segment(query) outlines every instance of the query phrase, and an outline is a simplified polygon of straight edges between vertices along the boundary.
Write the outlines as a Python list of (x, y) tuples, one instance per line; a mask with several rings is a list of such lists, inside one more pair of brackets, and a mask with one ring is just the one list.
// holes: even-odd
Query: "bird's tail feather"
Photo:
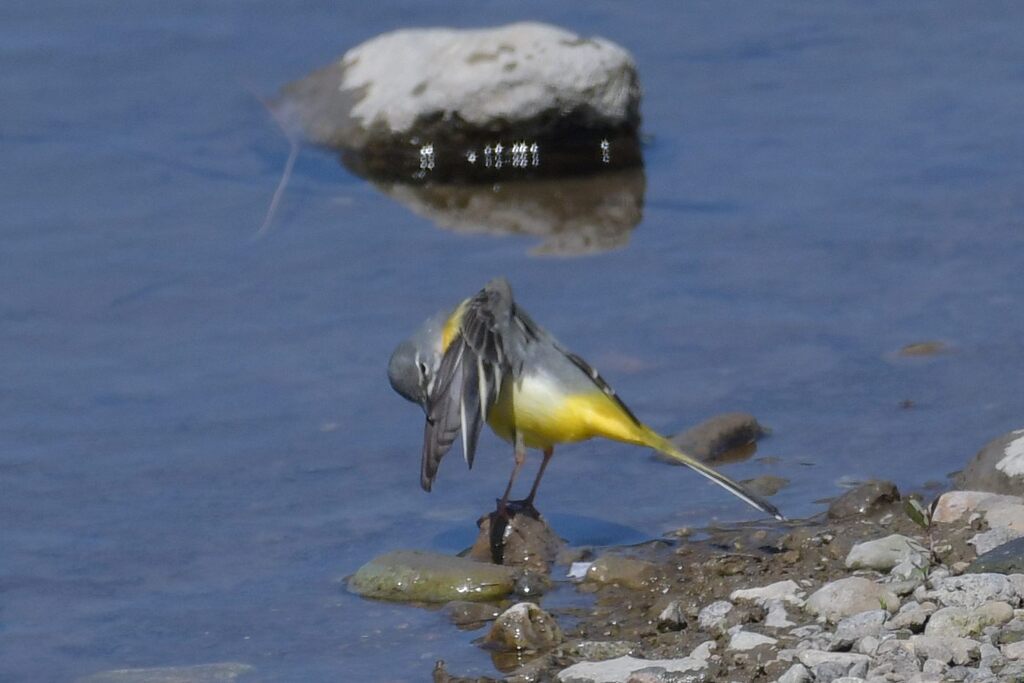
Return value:
[(681, 451), (666, 438), (649, 429), (644, 429), (644, 444), (677, 461), (704, 476), (754, 507), (782, 521), (786, 521), (784, 517), (776, 506), (746, 489), (738, 483)]

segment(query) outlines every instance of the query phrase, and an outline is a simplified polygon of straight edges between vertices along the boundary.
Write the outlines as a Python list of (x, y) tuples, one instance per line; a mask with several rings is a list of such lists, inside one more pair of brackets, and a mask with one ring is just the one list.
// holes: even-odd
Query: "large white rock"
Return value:
[[(525, 140), (539, 147), (523, 146), (524, 167), (545, 166), (571, 131), (608, 131), (613, 140), (609, 149), (599, 148), (601, 136), (590, 140), (589, 157), (613, 166), (623, 158), (628, 166), (639, 165), (638, 130), (640, 90), (634, 59), (624, 48), (599, 37), (585, 38), (564, 29), (534, 21), (482, 29), (416, 28), (385, 33), (348, 50), (339, 61), (285, 87), (274, 108), (283, 119), (301, 130), (313, 142), (363, 155), (359, 162), (349, 159), (356, 170), (375, 177), (405, 177), (401, 172), (385, 176), (390, 158), (393, 172), (407, 170), (410, 159), (396, 160), (395, 156), (421, 151), (429, 163), (420, 167), (424, 172), (458, 168), (516, 168), (512, 146)], [(616, 150), (615, 135), (624, 134), (632, 141), (631, 155)], [(366, 152), (382, 153), (379, 159)]]
[(701, 670), (707, 666), (707, 661), (688, 657), (673, 659), (651, 660), (640, 659), (629, 656), (598, 662), (580, 662), (562, 670), (556, 677), (563, 683), (625, 683), (635, 671), (654, 668), (673, 673), (683, 673)]
[(956, 490), (945, 493), (939, 497), (932, 515), (932, 521), (940, 523), (951, 523), (959, 520), (967, 514), (976, 510), (984, 510), (988, 506), (994, 503), (1024, 503), (1024, 499), (1017, 496), (1002, 495), (986, 491)]
[(1002, 601), (1014, 606), (1020, 604), (1016, 586), (1006, 575), (990, 573), (966, 574), (959, 576), (949, 576), (934, 582), (933, 590), (928, 595), (943, 606), (962, 607), (973, 609), (979, 608), (988, 601)]
[(794, 580), (784, 580), (766, 586), (748, 589), (742, 589), (734, 590), (730, 595), (730, 600), (734, 602), (748, 601), (766, 607), (771, 601), (780, 600), (795, 606), (802, 606), (804, 602), (802, 598), (804, 592)]
[(888, 571), (902, 562), (909, 560), (915, 566), (926, 567), (928, 563), (928, 551), (919, 542), (899, 534), (893, 534), (886, 537), (863, 542), (852, 547), (845, 561), (846, 567), (853, 569), (873, 569), (881, 571)]

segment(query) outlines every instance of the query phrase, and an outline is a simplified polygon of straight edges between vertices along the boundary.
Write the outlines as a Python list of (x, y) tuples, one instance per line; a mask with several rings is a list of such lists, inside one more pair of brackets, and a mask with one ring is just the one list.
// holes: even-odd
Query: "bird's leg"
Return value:
[(508, 500), (515, 480), (526, 459), (526, 448), (524, 439), (521, 433), (517, 431), (515, 436), (514, 457), (514, 466), (504, 493), (502, 497), (498, 502), (497, 509), (498, 514), (503, 517), (508, 518)]
[(535, 510), (533, 503), (537, 490), (546, 468), (553, 454), (553, 447), (549, 446), (543, 450), (543, 459), (528, 496), (522, 502), (526, 508)]

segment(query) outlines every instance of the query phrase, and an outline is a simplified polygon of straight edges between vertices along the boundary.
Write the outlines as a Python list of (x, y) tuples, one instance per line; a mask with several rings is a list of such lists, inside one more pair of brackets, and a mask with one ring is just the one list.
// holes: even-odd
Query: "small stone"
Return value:
[(686, 611), (685, 606), (682, 601), (678, 599), (673, 599), (658, 613), (657, 622), (659, 630), (680, 630), (686, 627)]
[[(1014, 539), (986, 551), (978, 557), (967, 567), (966, 572), (973, 573), (994, 573), (1007, 574), (1024, 573), (1024, 537)], [(982, 548), (976, 544), (976, 549), (982, 553)]]
[(773, 645), (778, 642), (776, 639), (760, 634), (748, 631), (738, 630), (731, 635), (728, 647), (732, 650), (743, 651), (750, 650), (763, 645)]
[(749, 601), (765, 608), (771, 600), (781, 600), (795, 606), (799, 607), (803, 605), (804, 590), (793, 580), (784, 580), (761, 587), (755, 588), (734, 590), (730, 595), (730, 600), (734, 602)]
[(601, 584), (616, 584), (629, 588), (638, 589), (643, 588), (646, 582), (653, 576), (655, 568), (652, 563), (628, 557), (613, 555), (605, 555), (594, 561), (587, 571), (586, 580)]
[(979, 652), (981, 664), (990, 668), (1004, 666), (1006, 657), (1001, 653), (1000, 649), (988, 643), (982, 643), (979, 648)]
[(77, 679), (76, 683), (233, 683), (241, 676), (254, 672), (255, 668), (247, 664), (231, 662), (187, 666), (144, 668), (124, 669), (104, 671)]
[(560, 671), (556, 678), (563, 683), (626, 683), (634, 672), (647, 669), (655, 670), (659, 669), (669, 674), (676, 673), (683, 674), (703, 670), (707, 665), (706, 661), (697, 660), (690, 657), (656, 660), (640, 659), (628, 656), (599, 662), (580, 662)]
[(700, 610), (698, 617), (698, 624), (701, 629), (705, 631), (716, 635), (725, 632), (732, 624), (728, 624), (728, 618), (730, 614), (734, 609), (733, 604), (727, 601), (721, 600), (712, 603)]
[(788, 618), (788, 614), (785, 608), (785, 603), (781, 600), (773, 600), (766, 603), (767, 613), (764, 622), (765, 626), (771, 628), (788, 628), (796, 624)]
[(937, 659), (927, 659), (922, 666), (922, 673), (933, 676), (941, 676), (949, 668), (947, 663)]
[(867, 611), (844, 618), (838, 622), (830, 646), (829, 650), (849, 650), (856, 641), (866, 636), (876, 636), (881, 634), (883, 625), (890, 614), (885, 610), (880, 609)]
[(828, 516), (832, 519), (845, 519), (853, 517), (870, 517), (886, 510), (895, 502), (900, 500), (900, 495), (895, 484), (888, 481), (874, 480), (863, 483), (846, 492), (830, 504), (828, 510)]
[(853, 651), (870, 656), (875, 654), (881, 641), (876, 637), (868, 635), (862, 638), (853, 646)]
[(997, 492), (995, 493), (1020, 494), (1024, 491), (1024, 429), (1007, 433), (987, 443), (956, 478), (957, 484), (963, 489)]
[(963, 665), (967, 664), (978, 655), (979, 642), (965, 638), (932, 636), (926, 635), (913, 635), (909, 640), (911, 648), (919, 658), (933, 658), (948, 663)]
[(495, 649), (509, 651), (534, 651), (548, 649), (562, 642), (564, 638), (561, 630), (554, 618), (534, 603), (522, 602), (510, 607), (497, 618), (484, 639), (484, 644)]
[(690, 654), (690, 658), (700, 661), (708, 661), (717, 647), (716, 641), (705, 641), (696, 647)]
[(448, 602), (454, 600), (493, 600), (506, 596), (514, 589), (515, 575), (511, 568), (457, 557), (419, 551), (394, 551), (378, 557), (361, 567), (348, 581), (349, 590), (362, 596), (388, 600), (426, 602)]
[[(488, 563), (493, 562), (509, 567), (521, 568), (536, 575), (546, 576), (557, 556), (565, 546), (564, 542), (554, 531), (542, 516), (535, 516), (528, 514), (515, 514), (508, 520), (499, 520), (496, 512), (481, 518), (478, 522), (479, 531), (476, 539), (468, 554), (470, 559)], [(492, 547), (491, 527), (493, 523), (505, 524), (499, 548)]]
[(781, 676), (778, 678), (776, 683), (809, 683), (813, 680), (810, 670), (802, 664), (795, 663)]
[(887, 629), (894, 630), (907, 629), (916, 633), (922, 631), (931, 614), (937, 610), (937, 605), (931, 602), (920, 603), (912, 601), (905, 604), (885, 625)]
[(899, 534), (893, 534), (886, 537), (858, 544), (852, 547), (845, 561), (846, 567), (852, 569), (874, 569), (880, 571), (889, 571), (902, 562), (909, 560), (914, 566), (927, 567), (928, 563), (928, 552), (919, 542)]
[(805, 605), (806, 609), (816, 616), (823, 617), (832, 624), (844, 617), (866, 611), (880, 608), (892, 612), (899, 608), (899, 598), (882, 586), (862, 577), (847, 577), (827, 584), (810, 596)]

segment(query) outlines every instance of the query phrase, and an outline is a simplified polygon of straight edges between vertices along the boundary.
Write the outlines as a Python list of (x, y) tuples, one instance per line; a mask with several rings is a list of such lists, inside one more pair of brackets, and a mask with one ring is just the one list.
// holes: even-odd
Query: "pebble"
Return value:
[(771, 628), (787, 628), (795, 625), (795, 622), (791, 621), (785, 608), (785, 603), (781, 600), (773, 600), (766, 603), (767, 613), (764, 622), (765, 626)]
[(899, 608), (899, 598), (884, 587), (862, 577), (847, 577), (826, 584), (807, 599), (805, 608), (813, 614), (824, 618), (833, 624), (844, 617), (881, 607), (891, 612)]
[(798, 654), (799, 662), (815, 672), (815, 681), (825, 672), (818, 668), (827, 664), (828, 671), (833, 673), (840, 672), (829, 681), (840, 676), (853, 674), (862, 676), (866, 673), (871, 662), (871, 658), (863, 654), (812, 650), (804, 650)]
[(913, 566), (926, 567), (928, 563), (928, 552), (919, 542), (899, 534), (893, 534), (883, 538), (864, 542), (852, 547), (845, 561), (846, 567), (852, 569), (872, 569), (880, 571), (889, 571), (902, 562), (909, 560)]
[(884, 623), (890, 614), (885, 610), (878, 609), (862, 612), (842, 619), (838, 622), (830, 644), (829, 650), (848, 650), (859, 640), (867, 636), (879, 636), (882, 632)]
[(720, 600), (712, 603), (701, 609), (698, 615), (698, 624), (701, 629), (705, 631), (716, 635), (725, 632), (732, 624), (727, 623), (730, 613), (734, 611), (734, 605), (728, 601)]
[(514, 605), (498, 616), (482, 642), (487, 646), (494, 649), (508, 651), (533, 651), (549, 649), (562, 642), (564, 637), (560, 628), (553, 617), (534, 603), (522, 602)]
[(945, 637), (925, 635), (915, 635), (910, 638), (909, 642), (914, 654), (923, 659), (932, 658), (948, 663), (964, 665), (970, 662), (974, 656), (978, 655), (979, 643), (971, 639), (954, 637)]
[(493, 604), (458, 600), (447, 603), (443, 610), (453, 624), (461, 628), (477, 628), (499, 616), (502, 610)]
[(897, 614), (891, 617), (886, 624), (886, 628), (892, 630), (907, 629), (913, 632), (919, 632), (923, 629), (931, 614), (937, 610), (937, 605), (931, 602), (919, 603), (915, 601), (910, 601), (903, 605)]
[(781, 676), (778, 678), (776, 683), (809, 683), (813, 680), (811, 672), (807, 667), (800, 663), (795, 663)]

